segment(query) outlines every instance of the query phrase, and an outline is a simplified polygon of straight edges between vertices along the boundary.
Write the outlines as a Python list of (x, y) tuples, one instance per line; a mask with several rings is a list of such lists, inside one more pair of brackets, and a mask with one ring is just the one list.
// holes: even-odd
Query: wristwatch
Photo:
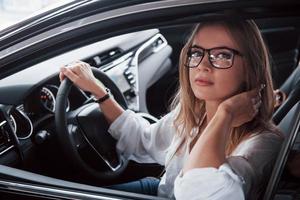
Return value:
[(101, 97), (98, 99), (94, 98), (94, 102), (101, 104), (102, 103), (108, 99), (110, 98), (111, 94), (109, 89), (107, 88), (105, 89), (107, 93), (102, 97)]

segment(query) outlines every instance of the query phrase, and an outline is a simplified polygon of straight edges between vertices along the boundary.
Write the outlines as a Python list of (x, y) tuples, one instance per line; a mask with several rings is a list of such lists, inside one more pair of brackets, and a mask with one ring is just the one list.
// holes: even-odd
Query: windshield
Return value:
[(55, 8), (73, 1), (75, 0), (33, 0), (29, 1), (25, 0), (0, 0), (0, 30), (1, 30), (10, 26), (17, 23), (18, 22), (41, 13)]

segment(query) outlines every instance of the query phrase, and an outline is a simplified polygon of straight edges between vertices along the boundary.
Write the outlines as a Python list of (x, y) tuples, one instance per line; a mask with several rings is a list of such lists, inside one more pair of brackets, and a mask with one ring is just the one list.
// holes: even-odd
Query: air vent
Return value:
[(24, 105), (22, 104), (16, 107), (18, 108), (15, 109), (22, 111), (24, 113), (25, 112)]
[(10, 128), (8, 123), (1, 114), (0, 116), (0, 150), (1, 152), (7, 148), (9, 146), (10, 146), (11, 141), (9, 136)]
[(18, 106), (16, 109), (12, 109), (10, 113), (11, 115), (9, 116), (12, 126), (12, 127), (18, 138), (19, 139), (26, 139), (30, 137), (33, 131), (33, 126), (31, 121), (27, 115), (21, 110), (25, 108), (21, 105), (22, 106)]
[(139, 55), (138, 61), (140, 62), (152, 54), (157, 52), (161, 50), (161, 49), (167, 45), (167, 41), (165, 39), (161, 34), (158, 34), (156, 35), (148, 41), (150, 43), (145, 47), (144, 48)]
[(112, 61), (117, 58), (122, 54), (122, 50), (118, 48), (116, 48), (102, 53), (98, 55), (93, 56), (93, 57), (86, 60), (86, 62), (90, 64), (92, 66), (96, 67), (100, 68), (99, 67), (111, 62)]

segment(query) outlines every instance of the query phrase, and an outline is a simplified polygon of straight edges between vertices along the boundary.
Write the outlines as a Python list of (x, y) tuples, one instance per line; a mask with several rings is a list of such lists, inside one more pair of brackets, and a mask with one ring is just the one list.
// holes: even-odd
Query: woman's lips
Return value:
[(209, 86), (213, 85), (213, 81), (212, 83), (210, 80), (202, 78), (197, 78), (195, 81), (197, 85), (202, 86)]

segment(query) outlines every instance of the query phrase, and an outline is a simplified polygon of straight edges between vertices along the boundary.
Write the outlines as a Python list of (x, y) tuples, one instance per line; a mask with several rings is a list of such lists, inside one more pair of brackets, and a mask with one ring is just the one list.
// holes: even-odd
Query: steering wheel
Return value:
[[(126, 160), (119, 157), (116, 151), (116, 141), (107, 131), (109, 126), (103, 114), (100, 109), (99, 105), (91, 100), (89, 100), (84, 103), (80, 107), (73, 111), (66, 112), (68, 96), (73, 85), (73, 82), (66, 78), (62, 81), (57, 94), (55, 108), (55, 123), (59, 140), (64, 152), (74, 166), (77, 166), (79, 170), (82, 170), (92, 177), (108, 180), (115, 178), (121, 174), (125, 169), (128, 163)], [(109, 88), (115, 100), (125, 109), (127, 108), (127, 103), (122, 93), (112, 80), (107, 75), (96, 68), (92, 67), (93, 75), (99, 80), (108, 88)], [(94, 161), (88, 160), (91, 158), (86, 154), (87, 149), (99, 159)]]

